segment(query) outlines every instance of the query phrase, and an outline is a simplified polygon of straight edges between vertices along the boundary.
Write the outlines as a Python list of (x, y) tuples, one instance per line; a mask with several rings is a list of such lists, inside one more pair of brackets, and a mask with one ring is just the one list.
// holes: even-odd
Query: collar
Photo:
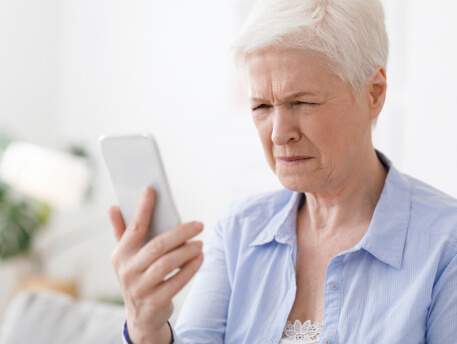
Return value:
[(291, 239), (296, 237), (296, 220), (298, 209), (302, 199), (303, 193), (294, 192), (286, 190), (286, 192), (281, 194), (286, 198), (283, 202), (278, 202), (278, 199), (274, 200), (275, 203), (281, 203), (282, 208), (278, 209), (265, 226), (259, 233), (249, 246), (256, 246), (266, 244), (274, 240), (280, 243), (285, 243)]
[(407, 232), (410, 220), (412, 196), (412, 187), (408, 178), (396, 169), (385, 155), (377, 151), (378, 156), (381, 161), (388, 169), (388, 173), (384, 187), (374, 213), (368, 230), (358, 245), (354, 246), (354, 251), (359, 246), (369, 252), (379, 260), (396, 268), (400, 268), (402, 261)]
[[(409, 180), (396, 169), (385, 155), (376, 150), (379, 159), (388, 171), (387, 177), (379, 200), (374, 212), (369, 228), (359, 243), (352, 248), (338, 255), (354, 252), (362, 248), (370, 253), (379, 260), (396, 268), (401, 267), (406, 236), (410, 217), (411, 201), (412, 192)], [(303, 194), (290, 191), (282, 194), (289, 199), (281, 201), (281, 207), (271, 218), (264, 228), (251, 243), (250, 246), (256, 246), (266, 244), (274, 240), (280, 243), (286, 243), (292, 239), (296, 240), (296, 218)]]

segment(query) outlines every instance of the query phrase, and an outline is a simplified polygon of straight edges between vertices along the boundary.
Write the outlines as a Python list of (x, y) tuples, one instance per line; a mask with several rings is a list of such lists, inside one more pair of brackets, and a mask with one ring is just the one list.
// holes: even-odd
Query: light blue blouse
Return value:
[[(359, 243), (352, 248), (335, 256), (328, 267), (326, 277), (323, 333), (320, 342), (325, 344), (374, 343), (430, 344), (457, 343), (457, 200), (411, 177), (404, 175), (391, 166), (369, 229)], [(197, 275), (174, 330), (174, 343), (216, 344), (220, 343), (237, 344), (278, 343), (295, 299), (296, 287), (295, 273), (296, 253), (296, 216), (302, 194), (285, 190), (253, 197), (233, 205), (219, 222), (206, 246), (205, 262)], [(379, 154), (386, 165), (390, 166), (389, 160)]]

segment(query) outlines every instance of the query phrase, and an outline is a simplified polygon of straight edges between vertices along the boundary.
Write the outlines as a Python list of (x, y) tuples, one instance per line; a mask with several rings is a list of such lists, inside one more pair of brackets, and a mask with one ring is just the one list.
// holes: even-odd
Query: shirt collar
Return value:
[(402, 261), (407, 231), (410, 219), (412, 192), (411, 184), (408, 178), (399, 172), (383, 154), (377, 151), (378, 157), (384, 165), (388, 167), (388, 173), (384, 187), (374, 213), (368, 230), (358, 245), (354, 246), (354, 251), (358, 246), (369, 252), (378, 259), (396, 268), (400, 268)]
[(251, 243), (250, 246), (262, 245), (275, 240), (281, 243), (284, 243), (293, 237), (296, 237), (296, 220), (298, 209), (302, 199), (303, 193), (299, 193), (285, 190), (287, 191), (281, 195), (287, 198), (281, 202), (276, 199), (275, 202), (282, 203), (282, 206), (271, 218), (266, 225), (264, 229), (263, 228)]
[[(379, 260), (396, 268), (401, 267), (406, 236), (410, 216), (411, 200), (411, 186), (409, 180), (397, 170), (381, 152), (376, 151), (379, 159), (388, 170), (387, 178), (368, 230), (360, 242), (351, 249), (339, 254), (354, 252), (362, 248), (370, 253)], [(283, 244), (292, 238), (296, 238), (296, 218), (303, 194), (290, 191), (284, 195), (290, 199), (281, 202), (282, 208), (277, 211), (265, 227), (252, 242), (250, 246), (262, 245), (275, 240)]]

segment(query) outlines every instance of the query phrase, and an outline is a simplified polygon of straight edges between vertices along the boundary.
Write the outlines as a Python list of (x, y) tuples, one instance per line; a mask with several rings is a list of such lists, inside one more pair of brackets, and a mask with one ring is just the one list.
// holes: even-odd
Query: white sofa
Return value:
[(22, 292), (11, 301), (6, 312), (0, 334), (0, 344), (88, 344), (92, 343), (103, 344), (109, 344), (122, 343), (122, 330), (125, 317), (124, 307), (114, 305), (85, 301), (78, 301), (66, 295), (52, 292)]

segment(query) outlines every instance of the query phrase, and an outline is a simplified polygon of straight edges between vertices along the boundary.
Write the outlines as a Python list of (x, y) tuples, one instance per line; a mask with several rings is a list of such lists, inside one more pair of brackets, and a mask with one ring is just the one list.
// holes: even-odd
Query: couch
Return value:
[(10, 303), (5, 314), (0, 334), (0, 344), (88, 344), (92, 343), (103, 344), (111, 344), (122, 343), (122, 330), (125, 317), (125, 312), (123, 306), (78, 300), (67, 295), (54, 292), (40, 292), (26, 291), (18, 294)]

